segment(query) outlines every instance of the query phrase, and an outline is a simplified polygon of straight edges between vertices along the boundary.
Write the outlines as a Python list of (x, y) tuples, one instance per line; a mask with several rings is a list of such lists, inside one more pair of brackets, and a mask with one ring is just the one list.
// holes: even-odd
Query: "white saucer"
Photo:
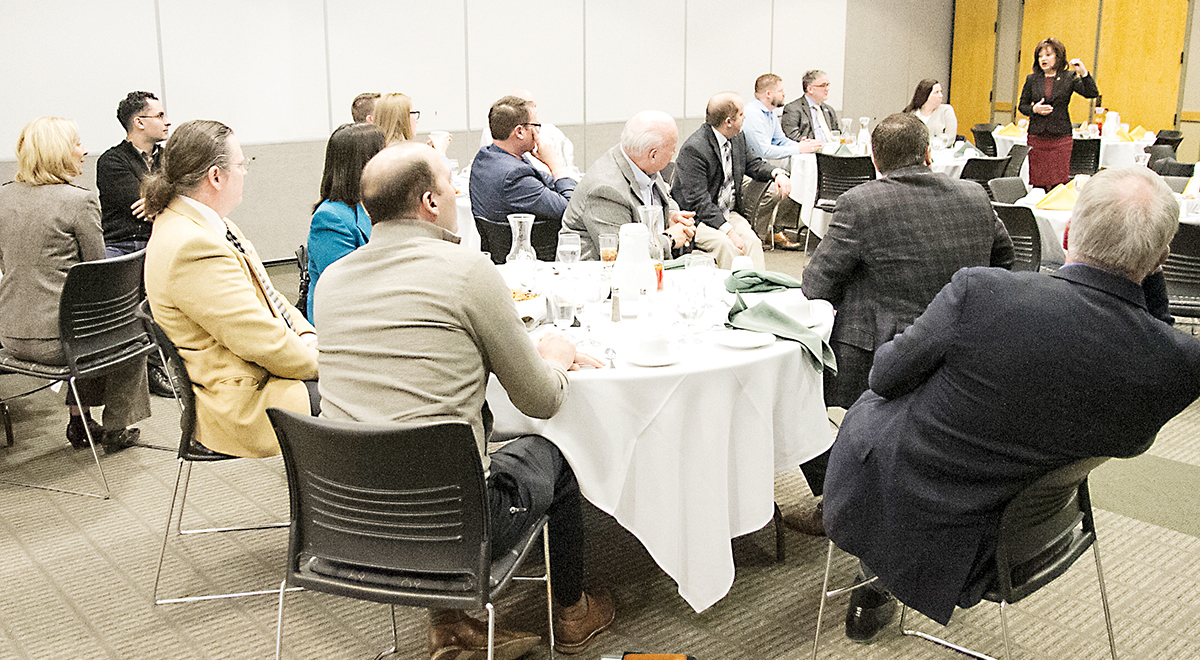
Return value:
[(680, 359), (678, 352), (672, 347), (665, 355), (655, 356), (645, 356), (635, 353), (631, 353), (626, 359), (630, 364), (643, 367), (659, 367), (672, 365), (678, 362)]
[(749, 349), (760, 348), (774, 343), (776, 339), (774, 334), (745, 330), (731, 330), (717, 335), (716, 342), (725, 347), (736, 349)]

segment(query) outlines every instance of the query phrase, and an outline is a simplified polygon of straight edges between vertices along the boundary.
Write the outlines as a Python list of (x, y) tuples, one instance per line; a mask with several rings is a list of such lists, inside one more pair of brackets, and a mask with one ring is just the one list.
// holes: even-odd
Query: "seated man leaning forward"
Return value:
[(706, 112), (706, 122), (686, 140), (680, 151), (672, 195), (682, 209), (695, 212), (696, 228), (695, 242), (697, 249), (713, 254), (720, 268), (729, 268), (735, 256), (748, 255), (757, 269), (764, 268), (762, 243), (748, 222), (738, 211), (742, 206), (743, 175), (765, 182), (774, 181), (779, 187), (781, 197), (790, 194), (790, 181), (784, 169), (773, 167), (749, 151), (742, 129), (744, 117), (742, 98), (731, 92), (716, 94), (709, 100)]
[(987, 268), (960, 269), (912, 326), (876, 352), (869, 390), (850, 408), (832, 449), (826, 483), (825, 522), (829, 537), (880, 579), (854, 592), (847, 618), (847, 636), (866, 642), (886, 624), (896, 607), (889, 594), (944, 625), (956, 607), (975, 605), (993, 577), (999, 519), (1006, 504), (1023, 488), (1050, 471), (1089, 457), (1132, 457), (1147, 451), (1162, 426), (1200, 396), (1200, 343), (1157, 319), (1147, 310), (1152, 294), (1166, 295), (1164, 286), (1151, 287), (1178, 225), (1178, 206), (1164, 181), (1142, 166), (1101, 172), (1089, 181), (1075, 206), (1065, 266), (1052, 275)]
[[(543, 419), (556, 413), (567, 393), (567, 371), (579, 362), (600, 366), (595, 360), (580, 354), (560, 335), (547, 335), (535, 347), (517, 316), (509, 288), (483, 253), (457, 245), (454, 189), (447, 166), (433, 149), (417, 143), (402, 143), (383, 150), (367, 164), (362, 177), (362, 202), (374, 225), (369, 243), (330, 266), (319, 281), (314, 313), (323, 335), (320, 353), (324, 417), (375, 423), (429, 424), (459, 419), (470, 422), (488, 478), (493, 556), (503, 555), (543, 513), (550, 516), (556, 649), (565, 653), (579, 653), (614, 619), (614, 605), (608, 593), (583, 590), (583, 541), (580, 520), (580, 494), (573, 472), (557, 448), (541, 436), (522, 436), (490, 455), (485, 451), (492, 419), (484, 401), (489, 375), (494, 372), (518, 410)], [(487, 647), (487, 626), (457, 610), (431, 611), (430, 647), (433, 660), (479, 656)], [(517, 658), (539, 642), (537, 635), (496, 631), (496, 658)]]
[(316, 334), (303, 315), (274, 289), (253, 246), (227, 216), (241, 201), (247, 160), (230, 128), (216, 121), (190, 121), (177, 128), (163, 151), (161, 171), (150, 175), (141, 187), (147, 215), (155, 220), (146, 251), (145, 285), (153, 317), (178, 349), (192, 381), (196, 399), (196, 439), (210, 450), (242, 457), (267, 457), (281, 452), (265, 410), (271, 406), (304, 413), (317, 411), (315, 382), (317, 374)]
[(678, 141), (678, 130), (673, 118), (661, 111), (642, 111), (629, 120), (622, 133), (620, 143), (607, 151), (590, 167), (587, 176), (575, 191), (563, 217), (563, 233), (578, 233), (581, 237), (581, 260), (599, 260), (598, 237), (603, 234), (618, 234), (622, 224), (640, 221), (638, 207), (644, 205), (660, 205), (667, 225), (664, 235), (659, 240), (660, 245), (669, 245), (672, 258), (691, 251), (695, 231), (692, 212), (681, 212), (677, 203), (670, 197), (669, 190), (659, 173), (671, 161)]
[[(555, 150), (542, 142), (536, 105), (520, 97), (506, 96), (494, 103), (489, 112), (489, 127), (495, 139), (492, 144), (479, 149), (471, 167), (469, 189), (473, 216), (499, 223), (507, 223), (508, 214), (526, 213), (535, 215), (535, 226), (549, 226), (555, 234), (560, 228), (563, 214), (576, 186), (575, 180), (568, 177), (565, 166)], [(525, 156), (544, 161), (550, 175), (535, 169)], [(551, 258), (555, 247), (551, 244), (547, 256)]]

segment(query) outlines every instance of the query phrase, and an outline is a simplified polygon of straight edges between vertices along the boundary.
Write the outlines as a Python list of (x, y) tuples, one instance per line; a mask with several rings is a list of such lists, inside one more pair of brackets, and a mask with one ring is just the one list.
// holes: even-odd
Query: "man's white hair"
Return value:
[(1143, 166), (1133, 166), (1105, 170), (1092, 177), (1084, 187), (1075, 206), (1068, 234), (1068, 251), (1075, 260), (1120, 272), (1131, 279), (1139, 280), (1150, 273), (1168, 247), (1178, 228), (1179, 206), (1162, 177)]
[(620, 143), (625, 153), (632, 157), (645, 154), (653, 149), (661, 147), (666, 143), (673, 128), (677, 130), (675, 121), (668, 113), (652, 110), (648, 110), (637, 113), (626, 123), (621, 136)]

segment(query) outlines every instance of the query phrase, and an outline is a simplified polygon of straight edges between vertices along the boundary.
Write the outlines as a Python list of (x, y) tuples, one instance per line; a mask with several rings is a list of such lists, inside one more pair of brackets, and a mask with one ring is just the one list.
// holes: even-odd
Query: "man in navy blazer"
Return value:
[[(493, 104), (489, 113), (489, 127), (493, 136), (505, 136), (480, 149), (471, 167), (469, 190), (473, 216), (499, 223), (507, 223), (507, 215), (515, 213), (534, 214), (539, 234), (557, 236), (563, 214), (576, 186), (576, 181), (566, 176), (566, 167), (554, 149), (541, 147), (536, 105), (517, 96), (505, 96)], [(550, 171), (549, 175), (536, 169), (526, 160), (526, 156), (542, 160)], [(552, 258), (554, 247), (550, 246), (549, 251)]]
[(698, 249), (713, 254), (720, 268), (729, 268), (735, 256), (750, 256), (755, 268), (764, 268), (762, 243), (741, 212), (743, 175), (779, 186), (781, 198), (790, 194), (790, 181), (785, 170), (774, 167), (749, 151), (742, 128), (745, 117), (743, 101), (737, 94), (726, 92), (711, 97), (706, 108), (706, 122), (686, 140), (679, 153), (674, 185), (671, 194), (682, 210), (695, 212), (696, 227), (695, 242)]
[(1089, 457), (1131, 457), (1146, 451), (1163, 425), (1200, 396), (1200, 343), (1151, 315), (1144, 291), (1165, 294), (1160, 271), (1178, 224), (1178, 206), (1165, 182), (1145, 168), (1134, 167), (1103, 171), (1088, 182), (1075, 205), (1065, 267), (1052, 275), (974, 267), (959, 271), (912, 326), (876, 352), (869, 390), (849, 409), (831, 453), (825, 493), (825, 523), (830, 538), (880, 579), (856, 591), (847, 616), (847, 636), (866, 642), (890, 619), (895, 603), (887, 593), (944, 625), (956, 607), (976, 604), (990, 581), (1001, 510), (1021, 489), (1050, 471)]

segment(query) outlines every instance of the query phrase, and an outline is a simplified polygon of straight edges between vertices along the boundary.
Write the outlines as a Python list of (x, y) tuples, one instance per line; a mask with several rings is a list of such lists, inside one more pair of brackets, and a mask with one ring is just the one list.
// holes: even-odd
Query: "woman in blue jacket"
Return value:
[(326, 267), (366, 243), (370, 236), (371, 222), (360, 203), (361, 195), (360, 183), (361, 173), (366, 163), (385, 146), (384, 133), (371, 123), (343, 124), (332, 134), (327, 145), (321, 188), (321, 200), (315, 205), (307, 241), (309, 281), (306, 314), (310, 320), (313, 316), (314, 294), (319, 277)]

